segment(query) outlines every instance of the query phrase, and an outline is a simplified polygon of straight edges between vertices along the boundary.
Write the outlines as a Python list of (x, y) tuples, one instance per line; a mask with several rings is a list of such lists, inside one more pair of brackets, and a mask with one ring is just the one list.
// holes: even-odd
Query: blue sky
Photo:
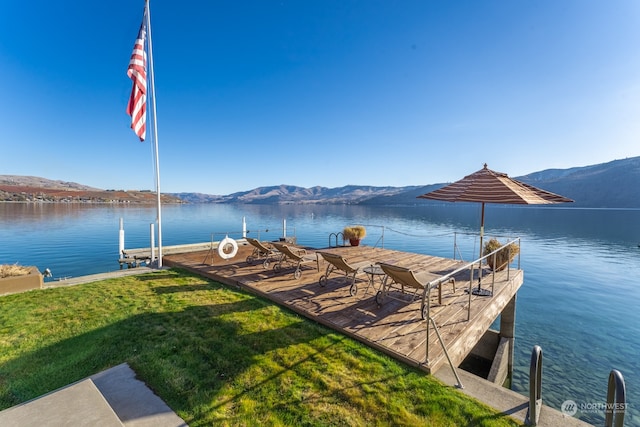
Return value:
[[(346, 185), (406, 186), (455, 181), (489, 163), (489, 168), (516, 176), (545, 169), (582, 166), (640, 155), (640, 1), (566, 0), (431, 1), (427, 0), (225, 1), (195, 0), (188, 2), (150, 0), (157, 101), (161, 191), (224, 194), (278, 184), (335, 187)], [(154, 173), (150, 141), (141, 143), (130, 129), (125, 109), (132, 84), (125, 73), (144, 7), (142, 0), (78, 1), (8, 0), (0, 8), (0, 174), (31, 175), (76, 182), (104, 189), (154, 189)]]

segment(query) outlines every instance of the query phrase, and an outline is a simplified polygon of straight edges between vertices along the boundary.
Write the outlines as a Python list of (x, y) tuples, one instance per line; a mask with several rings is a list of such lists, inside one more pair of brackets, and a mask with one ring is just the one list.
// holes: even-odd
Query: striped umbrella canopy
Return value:
[(485, 162), (483, 169), (467, 176), (460, 180), (434, 191), (418, 196), (418, 198), (422, 198), (453, 202), (478, 202), (482, 204), (480, 238), (480, 257), (482, 257), (482, 243), (484, 231), (484, 203), (509, 204), (549, 204), (574, 202), (569, 198), (534, 187), (511, 178), (506, 174), (490, 170)]
[(417, 197), (423, 198), (454, 202), (473, 202), (505, 204), (549, 204), (569, 202), (574, 202), (571, 199), (543, 190), (508, 177), (508, 174), (492, 171), (484, 163), (484, 168), (453, 183), (431, 192)]

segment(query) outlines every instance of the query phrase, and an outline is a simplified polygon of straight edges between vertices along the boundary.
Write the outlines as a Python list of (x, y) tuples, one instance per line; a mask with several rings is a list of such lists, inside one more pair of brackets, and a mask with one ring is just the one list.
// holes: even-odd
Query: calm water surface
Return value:
[[(518, 294), (516, 320), (516, 353), (513, 389), (528, 395), (528, 374), (531, 349), (536, 344), (543, 348), (543, 401), (558, 409), (566, 399), (591, 408), (605, 402), (608, 376), (611, 369), (620, 369), (626, 381), (628, 406), (625, 425), (640, 425), (640, 311), (637, 307), (640, 295), (640, 210), (592, 210), (557, 208), (487, 206), (485, 225), (486, 237), (522, 237), (521, 266), (525, 273), (524, 284)], [(454, 235), (464, 260), (471, 260), (479, 251), (479, 207), (450, 204), (429, 207), (389, 208), (350, 206), (299, 206), (207, 205), (168, 206), (163, 207), (163, 245), (216, 241), (225, 236), (240, 238), (242, 216), (246, 217), (249, 236), (270, 240), (281, 236), (283, 218), (287, 221), (288, 235), (296, 235), (300, 244), (316, 247), (327, 247), (330, 234), (341, 230), (346, 224), (366, 223), (368, 235), (362, 244), (427, 254), (452, 257)], [(149, 224), (155, 221), (155, 207), (124, 207), (103, 205), (15, 204), (0, 203), (0, 264), (36, 265), (40, 270), (51, 268), (54, 279), (117, 270), (119, 218), (124, 218), (126, 248), (149, 247)], [(600, 410), (580, 410), (576, 416), (601, 426), (605, 417)]]

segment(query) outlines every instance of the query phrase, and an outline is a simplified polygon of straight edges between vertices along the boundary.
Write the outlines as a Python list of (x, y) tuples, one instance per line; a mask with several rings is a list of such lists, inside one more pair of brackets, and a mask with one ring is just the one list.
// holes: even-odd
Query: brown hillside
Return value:
[[(131, 203), (146, 204), (155, 203), (157, 199), (155, 192), (145, 191), (129, 191), (85, 190), (46, 188), (30, 186), (12, 185), (4, 185), (0, 184), (0, 201), (36, 201), (59, 202), (111, 203)], [(172, 196), (162, 195), (162, 203), (185, 203), (182, 201)]]

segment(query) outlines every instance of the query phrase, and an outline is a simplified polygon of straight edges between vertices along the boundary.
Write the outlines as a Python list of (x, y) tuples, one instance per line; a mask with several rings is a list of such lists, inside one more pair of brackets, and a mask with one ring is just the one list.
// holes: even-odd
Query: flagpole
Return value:
[(158, 147), (157, 119), (156, 112), (155, 85), (152, 46), (151, 20), (150, 15), (149, 0), (145, 0), (146, 8), (148, 43), (148, 49), (150, 77), (150, 87), (152, 112), (153, 131), (155, 162), (155, 179), (157, 198), (157, 212), (158, 234), (158, 254), (157, 267), (162, 268), (162, 227), (161, 204), (160, 177), (160, 171)]

